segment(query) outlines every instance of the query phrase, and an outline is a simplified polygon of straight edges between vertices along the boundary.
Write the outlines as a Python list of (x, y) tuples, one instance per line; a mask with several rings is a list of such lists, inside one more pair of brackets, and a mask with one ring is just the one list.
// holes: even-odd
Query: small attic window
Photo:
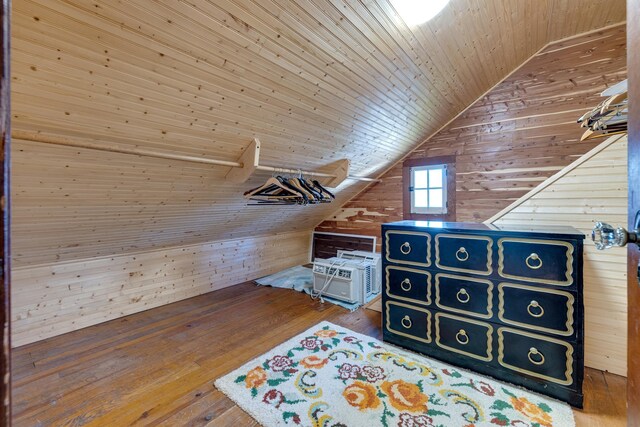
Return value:
[(435, 221), (456, 221), (456, 156), (452, 155), (431, 157), (411, 158), (402, 162), (402, 197), (403, 201), (402, 215), (404, 220)]
[(447, 213), (447, 167), (444, 163), (439, 165), (434, 165), (414, 167), (411, 168), (411, 184), (410, 188), (411, 198), (411, 213), (434, 214), (443, 214)]
[(448, 4), (450, 0), (391, 0), (391, 2), (396, 11), (409, 27), (416, 26), (428, 21), (434, 17)]

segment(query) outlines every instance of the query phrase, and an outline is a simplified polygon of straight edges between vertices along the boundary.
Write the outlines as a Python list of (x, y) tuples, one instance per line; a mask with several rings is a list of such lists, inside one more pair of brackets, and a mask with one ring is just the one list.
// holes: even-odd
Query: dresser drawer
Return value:
[(574, 249), (572, 244), (560, 241), (511, 238), (501, 238), (498, 242), (498, 271), (501, 276), (507, 278), (546, 284), (562, 286), (569, 286), (573, 284), (573, 257)]
[(534, 330), (566, 336), (574, 335), (574, 328), (575, 298), (571, 293), (528, 286), (502, 283), (498, 287), (499, 304), (498, 311), (499, 318), (502, 322)]
[(410, 302), (416, 304), (431, 305), (431, 273), (424, 271), (404, 267), (386, 266), (386, 289), (387, 295), (393, 298)]
[(439, 234), (435, 236), (435, 254), (436, 258), (435, 262), (437, 267), (444, 270), (463, 272), (485, 275), (490, 275), (493, 271), (491, 266), (492, 252), (492, 239), (488, 237), (480, 236), (445, 234)]
[(486, 323), (442, 313), (436, 313), (435, 318), (435, 325), (436, 343), (439, 347), (477, 359), (488, 362), (493, 359), (492, 352), (492, 341), (493, 327)]
[(477, 317), (489, 319), (493, 316), (492, 304), (493, 294), (493, 285), (491, 281), (483, 279), (474, 279), (460, 276), (438, 273), (435, 277), (435, 302), (438, 307), (446, 310), (465, 314)]
[(574, 348), (570, 343), (529, 333), (506, 328), (498, 328), (498, 362), (503, 366), (514, 371), (527, 374), (535, 377), (566, 386), (571, 386), (574, 382), (573, 358)]
[(432, 342), (431, 335), (431, 312), (425, 309), (416, 307), (407, 304), (388, 301), (386, 303), (386, 329), (392, 333), (426, 343)]
[(386, 259), (391, 262), (402, 264), (426, 267), (431, 266), (431, 251), (430, 247), (431, 237), (428, 233), (421, 232), (401, 231), (386, 231)]

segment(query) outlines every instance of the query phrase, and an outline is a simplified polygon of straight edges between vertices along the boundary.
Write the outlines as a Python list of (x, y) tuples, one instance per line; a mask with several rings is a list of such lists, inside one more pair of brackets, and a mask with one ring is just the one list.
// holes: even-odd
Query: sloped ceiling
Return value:
[(299, 207), (247, 207), (241, 193), (261, 183), (269, 175), (257, 174), (243, 185), (224, 182), (225, 168), (48, 145), (38, 140), (51, 136), (115, 146), (129, 146), (236, 161), (254, 136), (262, 140), (262, 164), (312, 170), (344, 157), (350, 159), (352, 175), (376, 175), (432, 134), (544, 45), (559, 39), (625, 20), (625, 1), (575, 0), (453, 0), (434, 20), (415, 28), (406, 27), (388, 1), (290, 0), (113, 0), (14, 0), (12, 21), (13, 207), (13, 254), (17, 264), (37, 264), (222, 239), (311, 228), (363, 187), (349, 180), (340, 187), (338, 200), (331, 205)]

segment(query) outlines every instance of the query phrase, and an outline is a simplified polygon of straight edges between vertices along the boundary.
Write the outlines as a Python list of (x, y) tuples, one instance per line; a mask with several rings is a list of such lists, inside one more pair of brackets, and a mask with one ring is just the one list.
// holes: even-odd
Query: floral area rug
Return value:
[(462, 426), (575, 427), (571, 408), (566, 404), (414, 354), (327, 322), (323, 322), (215, 381), (215, 386), (264, 426), (320, 426), (324, 427), (361, 426), (390, 426), (411, 427), (436, 426), (451, 427)]

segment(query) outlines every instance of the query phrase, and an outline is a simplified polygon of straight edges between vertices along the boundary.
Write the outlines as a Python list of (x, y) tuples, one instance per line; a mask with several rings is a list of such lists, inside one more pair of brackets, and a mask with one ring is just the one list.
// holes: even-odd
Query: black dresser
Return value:
[(583, 234), (570, 227), (519, 228), (470, 223), (403, 221), (382, 225), (383, 287), (383, 336), (385, 341), (557, 398), (577, 407), (582, 407), (583, 355), (584, 351), (582, 277)]

